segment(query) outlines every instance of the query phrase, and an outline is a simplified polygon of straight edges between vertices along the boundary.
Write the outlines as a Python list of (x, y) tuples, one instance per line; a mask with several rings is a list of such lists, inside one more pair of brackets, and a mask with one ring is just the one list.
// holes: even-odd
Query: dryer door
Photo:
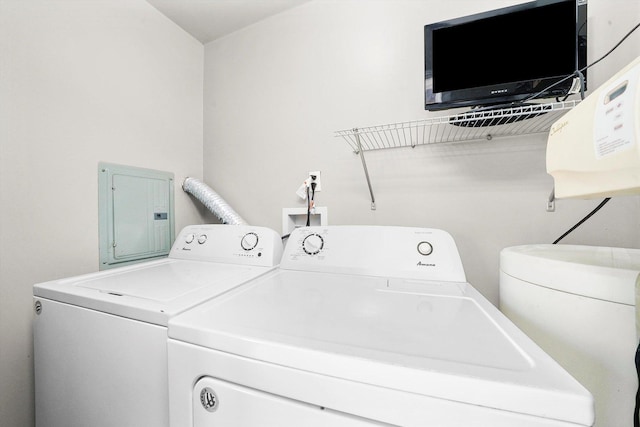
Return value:
[(209, 427), (213, 426), (236, 427), (280, 427), (290, 425), (296, 425), (308, 427), (357, 427), (390, 426), (390, 425), (369, 420), (309, 404), (285, 398), (253, 389), (222, 381), (211, 377), (204, 377), (196, 383), (193, 392), (193, 410), (194, 422), (193, 427)]

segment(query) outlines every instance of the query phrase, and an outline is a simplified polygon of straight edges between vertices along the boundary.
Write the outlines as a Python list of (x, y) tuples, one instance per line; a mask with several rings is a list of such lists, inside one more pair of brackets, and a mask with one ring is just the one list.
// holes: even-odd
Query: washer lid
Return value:
[(589, 393), (467, 283), (421, 281), (312, 272), (279, 270), (236, 290), (173, 318), (169, 323), (169, 336), (174, 339), (250, 358), (312, 372), (417, 394), (587, 425), (593, 422), (593, 399)]
[(251, 279), (270, 271), (274, 267), (251, 266), (173, 259), (164, 259), (121, 268), (38, 284), (34, 286), (33, 293), (37, 296), (117, 315), (166, 326), (168, 318), (193, 306), (223, 293)]
[(640, 269), (640, 250), (636, 249), (570, 245), (537, 244), (511, 247), (503, 249), (500, 256), (500, 267), (502, 272), (517, 279), (545, 287), (588, 297), (630, 305), (635, 305), (635, 285)]

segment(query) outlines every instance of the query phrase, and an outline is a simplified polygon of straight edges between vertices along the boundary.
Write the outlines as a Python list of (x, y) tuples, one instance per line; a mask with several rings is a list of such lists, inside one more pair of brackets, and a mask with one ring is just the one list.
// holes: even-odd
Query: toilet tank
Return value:
[(511, 247), (502, 250), (500, 256), (500, 310), (590, 391), (595, 396), (597, 427), (613, 426), (632, 427), (636, 392), (638, 385), (634, 361), (637, 344), (635, 297), (636, 282), (640, 271), (640, 250), (602, 247), (542, 244)]

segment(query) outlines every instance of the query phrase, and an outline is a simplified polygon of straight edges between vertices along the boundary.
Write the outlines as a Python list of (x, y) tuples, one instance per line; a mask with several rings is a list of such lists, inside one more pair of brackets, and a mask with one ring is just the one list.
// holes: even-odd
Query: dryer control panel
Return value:
[(171, 258), (261, 266), (273, 266), (278, 265), (281, 259), (283, 248), (281, 237), (273, 230), (265, 227), (239, 225), (205, 224), (187, 226), (177, 236), (168, 258)]
[(438, 229), (388, 226), (319, 226), (299, 228), (292, 233), (288, 240), (280, 267), (284, 269), (355, 274), (423, 280), (435, 280), (467, 282), (458, 250), (453, 239), (449, 233)]

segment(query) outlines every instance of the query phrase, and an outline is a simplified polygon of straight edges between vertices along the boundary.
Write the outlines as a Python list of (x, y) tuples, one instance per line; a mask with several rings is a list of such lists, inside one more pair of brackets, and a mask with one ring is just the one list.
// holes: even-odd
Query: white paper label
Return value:
[(594, 145), (596, 158), (601, 159), (632, 148), (635, 144), (634, 122), (635, 108), (635, 97), (640, 71), (640, 67), (635, 67), (601, 90), (594, 117)]

